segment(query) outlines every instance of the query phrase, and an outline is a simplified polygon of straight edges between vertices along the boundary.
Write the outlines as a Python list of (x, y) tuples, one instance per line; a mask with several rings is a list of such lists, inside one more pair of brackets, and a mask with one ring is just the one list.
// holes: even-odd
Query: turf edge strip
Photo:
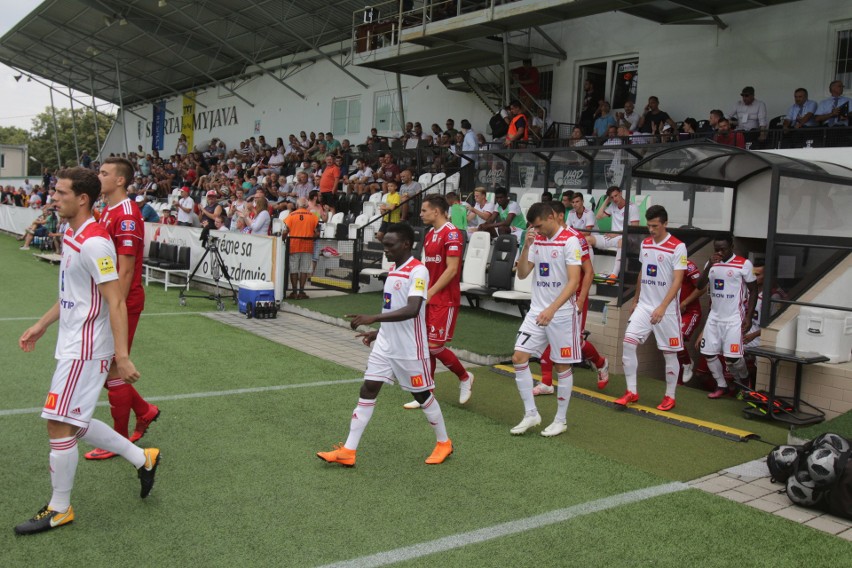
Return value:
[[(754, 433), (720, 424), (702, 420), (671, 412), (664, 412), (654, 408), (636, 404), (632, 404), (622, 411), (633, 413), (650, 419), (731, 440), (736, 441), (760, 440), (760, 436)], [(602, 394), (579, 387), (573, 387), (572, 391), (574, 395), (583, 400), (606, 406), (613, 406), (614, 397)], [(498, 373), (502, 375), (514, 377), (514, 369), (506, 365), (497, 365), (492, 368)], [(533, 374), (534, 379), (540, 380), (541, 376)], [(558, 383), (554, 379), (554, 384)]]
[(322, 566), (321, 568), (371, 568), (419, 558), (429, 555), (524, 532), (569, 520), (574, 518), (681, 491), (688, 489), (689, 485), (679, 482), (673, 482), (623, 493), (526, 518), (507, 522), (414, 545), (358, 558)]
[[(329, 381), (323, 381), (308, 383), (270, 386), (238, 389), (219, 391), (215, 391), (146, 397), (146, 400), (153, 402), (182, 400), (185, 399), (204, 398), (237, 395), (285, 390), (301, 388), (330, 386), (334, 385), (358, 383), (363, 382), (363, 377), (355, 379), (349, 379)], [(0, 417), (12, 415), (40, 413), (44, 408), (39, 407), (37, 408), (26, 408), (18, 409), (0, 410)], [(110, 405), (108, 401), (99, 401), (96, 406), (102, 407)]]

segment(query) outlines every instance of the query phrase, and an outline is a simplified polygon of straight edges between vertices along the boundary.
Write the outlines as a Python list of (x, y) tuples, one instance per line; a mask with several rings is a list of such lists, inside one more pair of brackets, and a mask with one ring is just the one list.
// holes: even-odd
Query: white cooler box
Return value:
[(254, 304), (259, 301), (268, 301), (275, 302), (274, 291), (274, 286), (272, 282), (268, 282), (261, 280), (242, 280), (238, 286), (238, 306), (239, 312), (245, 314), (249, 303)]
[(841, 363), (849, 361), (852, 357), (849, 353), (852, 349), (852, 313), (835, 310), (803, 306), (798, 317), (797, 328), (797, 351), (804, 352), (812, 352), (822, 354), (830, 358), (830, 363)]

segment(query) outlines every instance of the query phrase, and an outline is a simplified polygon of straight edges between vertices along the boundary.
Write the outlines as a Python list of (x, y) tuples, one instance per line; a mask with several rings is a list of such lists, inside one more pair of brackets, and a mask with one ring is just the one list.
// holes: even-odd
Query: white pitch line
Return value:
[(590, 514), (599, 512), (663, 495), (686, 490), (689, 486), (679, 481), (623, 493), (573, 506), (514, 521), (507, 522), (485, 528), (441, 538), (435, 540), (393, 550), (322, 566), (321, 568), (372, 568), (424, 557), (425, 556), (524, 532)]
[[(142, 317), (167, 316), (192, 315), (203, 315), (208, 312), (167, 312), (165, 313), (145, 313), (141, 314)], [(34, 316), (32, 317), (10, 317), (0, 318), (0, 322), (7, 321), (37, 321), (42, 316)]]
[[(146, 397), (146, 400), (153, 402), (182, 400), (187, 399), (217, 397), (276, 391), (303, 388), (330, 386), (341, 384), (348, 384), (362, 382), (363, 378), (329, 381), (323, 381), (308, 383), (270, 386), (217, 391)], [(14, 415), (40, 413), (44, 409), (40, 408), (28, 408), (0, 410), (0, 417)], [(96, 406), (109, 406), (108, 401), (99, 401)]]

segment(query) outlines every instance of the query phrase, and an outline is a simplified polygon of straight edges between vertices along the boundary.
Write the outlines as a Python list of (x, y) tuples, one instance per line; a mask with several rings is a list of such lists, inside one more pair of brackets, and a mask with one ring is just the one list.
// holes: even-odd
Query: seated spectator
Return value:
[(610, 102), (603, 100), (599, 102), (599, 107), (595, 114), (595, 118), (593, 130), (594, 135), (598, 138), (602, 138), (607, 137), (608, 133), (610, 127), (616, 127), (617, 131), (617, 124), (615, 119), (610, 112), (611, 109)]
[(30, 246), (36, 238), (43, 239), (47, 239), (50, 233), (55, 233), (58, 225), (58, 217), (55, 212), (55, 207), (51, 207), (50, 209), (45, 211), (38, 217), (34, 221), (25, 231), (24, 235), (16, 239), (20, 241), (23, 240), (23, 244), (18, 250), (30, 250)]
[(400, 172), (400, 192), (402, 204), (402, 219), (408, 221), (413, 214), (419, 214), (419, 211), (408, 202), (423, 190), (421, 184), (413, 179), (413, 175), (411, 169), (405, 169)]
[(474, 189), (474, 201), (473, 205), (466, 204), (468, 211), (467, 220), (468, 218), (468, 233), (471, 234), (479, 229), (481, 226), (492, 222), (496, 216), (496, 205), (487, 202), (487, 192), (486, 188), (481, 186)]
[(694, 118), (688, 117), (684, 119), (681, 129), (680, 139), (685, 140), (693, 139), (697, 137), (698, 127), (698, 122)]
[(496, 214), (492, 221), (479, 225), (478, 231), (487, 231), (494, 237), (504, 234), (513, 234), (520, 240), (522, 234), (526, 227), (526, 221), (517, 202), (511, 201), (506, 188), (499, 187), (495, 189)]
[(745, 149), (745, 139), (743, 133), (740, 131), (730, 131), (730, 124), (727, 118), (722, 118), (718, 124), (718, 130), (713, 139), (716, 143), (733, 146)]
[(753, 87), (749, 86), (743, 88), (741, 95), (741, 100), (738, 101), (728, 117), (732, 125), (737, 130), (746, 132), (755, 131), (759, 131), (757, 141), (761, 143), (766, 140), (768, 124), (767, 117), (767, 112), (765, 102), (755, 99), (755, 91)]
[(827, 127), (840, 126), (849, 126), (849, 107), (852, 102), (850, 98), (843, 96), (844, 87), (843, 82), (839, 80), (835, 80), (830, 83), (829, 88), (830, 96), (819, 103), (816, 113), (814, 118), (819, 125)]
[(172, 215), (172, 209), (167, 207), (162, 210), (162, 216), (160, 222), (166, 225), (176, 225), (177, 221), (176, 217)]
[(654, 134), (662, 133), (664, 124), (668, 124), (672, 129), (676, 129), (676, 125), (673, 119), (664, 111), (659, 108), (659, 100), (655, 95), (648, 98), (648, 103), (645, 108), (645, 112), (639, 121), (637, 128), (639, 132)]
[(449, 135), (451, 138), (455, 138), (455, 137), (458, 132), (454, 127), (454, 121), (451, 117), (446, 120), (446, 128), (445, 133)]
[(351, 187), (358, 195), (363, 195), (368, 191), (369, 185), (374, 182), (374, 172), (366, 163), (363, 159), (357, 159), (355, 162), (356, 170), (355, 172), (345, 177), (345, 183)]
[(280, 174), (285, 162), (285, 157), (277, 148), (271, 149), (271, 154), (267, 163), (267, 167), (263, 170), (260, 173), (264, 175), (272, 173)]
[(152, 206), (148, 203), (145, 195), (137, 195), (135, 201), (140, 209), (142, 215), (143, 221), (147, 222), (160, 223), (160, 217)]
[(619, 126), (624, 126), (631, 132), (636, 131), (638, 127), (638, 124), (641, 117), (635, 110), (635, 103), (631, 100), (629, 100), (624, 103), (624, 107), (623, 111), (616, 112), (616, 120)]
[(388, 191), (388, 185), (391, 181), (395, 182), (398, 188), (401, 178), (401, 172), (399, 167), (395, 162), (391, 153), (387, 153), (379, 157), (380, 166), (375, 175), (376, 181), (371, 188), (371, 193), (380, 190), (384, 193)]
[(582, 128), (578, 126), (574, 126), (572, 130), (571, 136), (569, 140), (569, 146), (576, 147), (588, 146), (588, 142), (585, 137)]
[(229, 231), (229, 229), (225, 222), (225, 218), (221, 216), (216, 216), (214, 219), (214, 223), (213, 230), (220, 231)]
[(607, 127), (606, 137), (602, 145), (604, 146), (621, 145), (626, 142), (620, 137), (618, 133), (619, 129), (615, 124), (612, 124)]
[(789, 108), (786, 116), (783, 122), (783, 129), (785, 133), (792, 129), (795, 130), (818, 125), (814, 117), (817, 110), (817, 103), (808, 99), (808, 91), (803, 88), (797, 88), (794, 93), (794, 104)]

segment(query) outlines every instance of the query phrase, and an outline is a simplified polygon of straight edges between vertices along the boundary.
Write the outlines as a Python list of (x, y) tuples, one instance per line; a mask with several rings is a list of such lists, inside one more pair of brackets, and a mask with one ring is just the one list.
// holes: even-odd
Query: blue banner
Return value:
[(153, 107), (152, 147), (152, 150), (162, 151), (164, 148), (166, 101), (162, 100), (155, 103)]

